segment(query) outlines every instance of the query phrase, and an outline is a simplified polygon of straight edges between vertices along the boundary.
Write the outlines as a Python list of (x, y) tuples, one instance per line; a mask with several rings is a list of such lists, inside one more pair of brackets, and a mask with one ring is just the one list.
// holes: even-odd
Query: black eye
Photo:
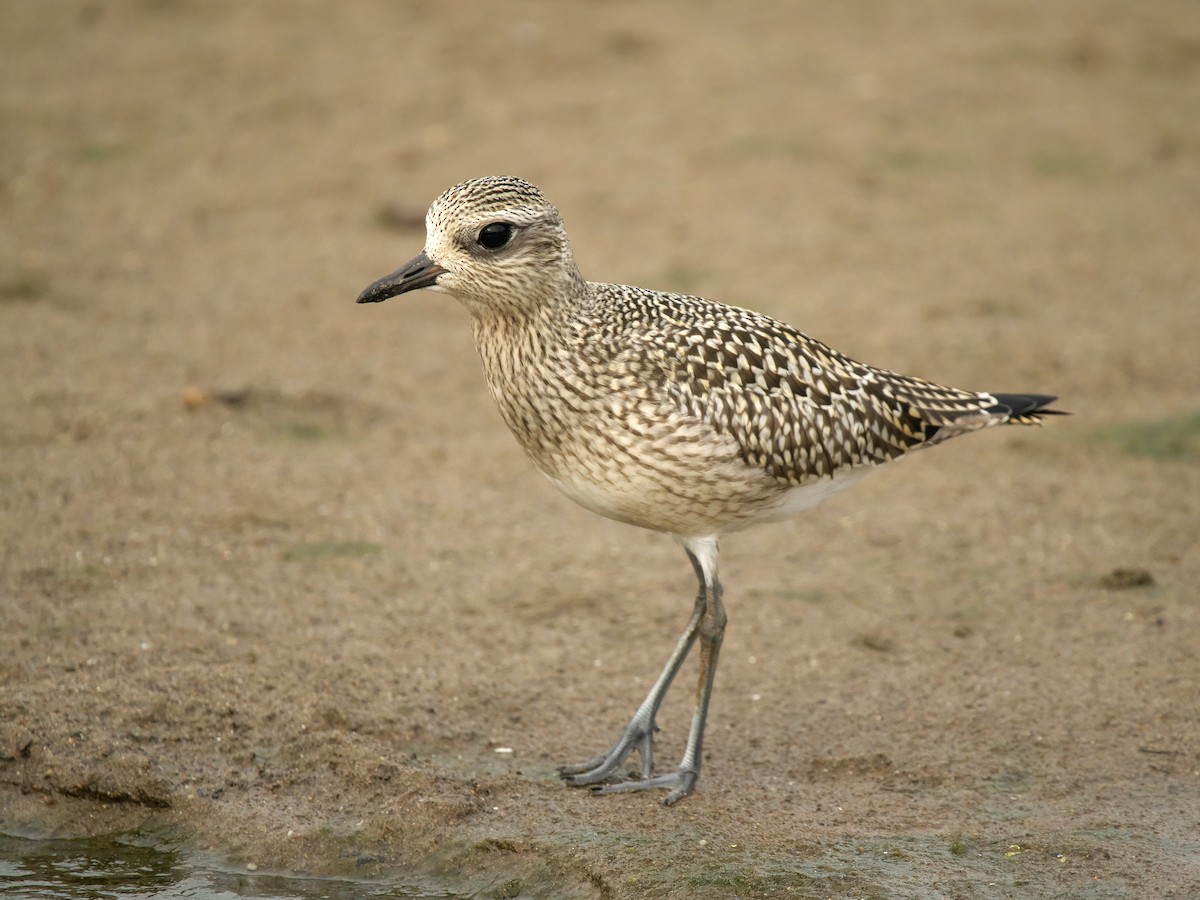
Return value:
[(478, 243), (485, 248), (493, 250), (502, 248), (511, 240), (514, 230), (511, 224), (503, 222), (494, 222), (482, 227), (478, 237)]

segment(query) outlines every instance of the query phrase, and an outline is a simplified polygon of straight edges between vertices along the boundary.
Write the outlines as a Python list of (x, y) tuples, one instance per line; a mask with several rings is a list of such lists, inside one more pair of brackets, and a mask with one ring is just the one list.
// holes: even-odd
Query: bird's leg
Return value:
[(652, 742), (657, 711), (698, 636), (701, 620), (707, 611), (703, 591), (697, 598), (692, 614), (661, 674), (617, 741), (606, 751), (587, 762), (560, 766), (557, 770), (567, 783), (576, 786), (592, 785), (604, 780), (620, 767), (634, 750), (639, 750), (642, 760), (643, 778), (650, 778), (653, 760)]
[(707, 606), (700, 630), (700, 668), (696, 703), (685, 752), (678, 769), (671, 780), (663, 782), (663, 786), (671, 786), (671, 791), (664, 800), (664, 804), (669, 806), (691, 794), (698, 778), (702, 759), (702, 747), (708, 709), (727, 617), (721, 598), (723, 590), (715, 575), (707, 587)]
[[(664, 788), (671, 789), (663, 803), (671, 805), (692, 793), (699, 774), (705, 725), (726, 619), (722, 598), (723, 592), (716, 573), (716, 540), (683, 542), (701, 583), (696, 603), (687, 627), (660, 678), (619, 739), (608, 752), (580, 766), (562, 767), (560, 771), (569, 783), (575, 785), (594, 785), (593, 792), (608, 793)], [(685, 752), (677, 771), (652, 776), (651, 744), (655, 714), (675, 675), (697, 637), (702, 645), (696, 703)], [(619, 767), (635, 748), (640, 749), (643, 757), (642, 779), (612, 784), (598, 784)]]

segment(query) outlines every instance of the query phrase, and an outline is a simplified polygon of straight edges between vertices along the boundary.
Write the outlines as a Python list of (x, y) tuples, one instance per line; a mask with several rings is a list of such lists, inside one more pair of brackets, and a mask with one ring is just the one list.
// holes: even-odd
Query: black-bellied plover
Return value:
[[(1001, 424), (1034, 424), (1049, 413), (1050, 395), (969, 392), (867, 366), (768, 316), (691, 296), (584, 280), (576, 265), (560, 213), (533, 184), (514, 177), (484, 177), (453, 186), (434, 201), (427, 214), (425, 251), (363, 291), (357, 302), (377, 302), (422, 287), (449, 294), (468, 308), (488, 387), (505, 421), (538, 469), (572, 500), (603, 516), (673, 535), (688, 554), (700, 584), (693, 611), (660, 676), (616, 742), (593, 760), (559, 769), (566, 782), (608, 792), (666, 788), (668, 805), (692, 793), (700, 770), (705, 723), (726, 619), (718, 573), (718, 540), (723, 534), (759, 523), (785, 519), (850, 486), (870, 468), (959, 434)], [(701, 653), (696, 703), (684, 755), (676, 771), (654, 775), (652, 746), (658, 708), (697, 639)], [(641, 754), (641, 778), (611, 782), (634, 750)]]

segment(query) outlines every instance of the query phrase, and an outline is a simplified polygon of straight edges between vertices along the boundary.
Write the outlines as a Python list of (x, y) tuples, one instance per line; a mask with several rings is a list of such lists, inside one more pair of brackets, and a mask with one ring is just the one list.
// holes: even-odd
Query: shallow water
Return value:
[(79, 840), (36, 840), (0, 835), (0, 897), (34, 900), (125, 900), (171, 898), (214, 900), (363, 900), (367, 898), (403, 898), (407, 900), (446, 900), (473, 896), (422, 883), (298, 877), (224, 869), (204, 860), (200, 855), (138, 844), (135, 839), (108, 837)]

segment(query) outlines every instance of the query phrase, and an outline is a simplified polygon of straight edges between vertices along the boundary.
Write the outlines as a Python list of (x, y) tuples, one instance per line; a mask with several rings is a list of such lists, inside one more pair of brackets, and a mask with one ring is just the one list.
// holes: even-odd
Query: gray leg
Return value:
[[(585, 763), (560, 767), (559, 771), (569, 785), (591, 785), (596, 793), (609, 793), (664, 788), (671, 789), (664, 802), (669, 806), (693, 792), (700, 769), (703, 735), (726, 617), (721, 599), (722, 589), (716, 575), (716, 546), (713, 540), (694, 547), (685, 542), (685, 547), (696, 571), (700, 586), (694, 609), (685, 629), (660, 676), (616, 743), (604, 753)], [(652, 741), (657, 710), (698, 636), (701, 644), (700, 669), (695, 710), (683, 759), (675, 772), (653, 776)], [(642, 756), (642, 778), (615, 784), (600, 784), (621, 766), (636, 749)]]
[(602, 754), (584, 763), (560, 766), (558, 770), (568, 784), (577, 786), (592, 785), (604, 780), (623, 764), (634, 749), (641, 752), (644, 778), (649, 778), (652, 768), (652, 741), (657, 711), (693, 645), (699, 632), (700, 623), (705, 613), (704, 595), (698, 597), (691, 616), (660, 676), (616, 743)]

